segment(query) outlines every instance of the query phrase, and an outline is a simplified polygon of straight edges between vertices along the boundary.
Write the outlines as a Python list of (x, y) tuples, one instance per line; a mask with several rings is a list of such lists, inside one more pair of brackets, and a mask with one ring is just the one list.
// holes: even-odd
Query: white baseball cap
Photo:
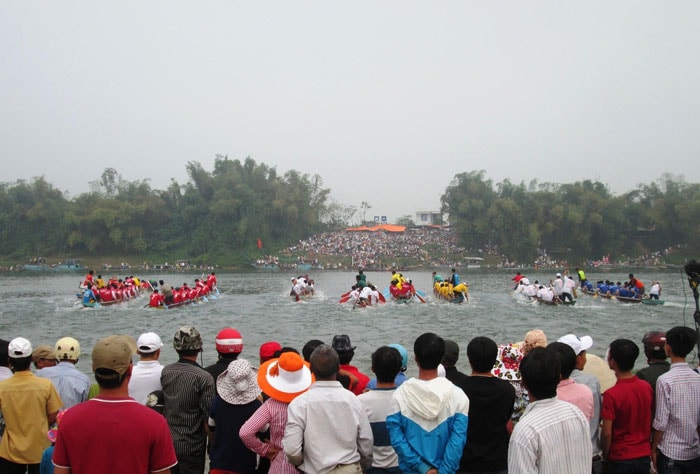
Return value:
[(590, 336), (583, 336), (579, 337), (573, 334), (568, 334), (558, 339), (558, 341), (568, 345), (573, 349), (577, 356), (582, 352), (592, 347), (593, 341)]
[(162, 341), (158, 334), (152, 332), (148, 332), (140, 335), (137, 341), (137, 347), (139, 352), (146, 353), (152, 353), (163, 347)]
[(31, 356), (33, 351), (31, 344), (26, 338), (18, 337), (13, 339), (9, 342), (8, 349), (8, 356), (11, 358), (22, 358)]

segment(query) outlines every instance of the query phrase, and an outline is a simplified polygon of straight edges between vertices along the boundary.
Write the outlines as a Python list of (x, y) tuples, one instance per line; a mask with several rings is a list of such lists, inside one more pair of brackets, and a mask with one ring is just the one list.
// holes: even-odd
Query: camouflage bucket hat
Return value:
[(173, 346), (175, 350), (202, 350), (202, 341), (201, 336), (198, 330), (191, 326), (183, 326), (179, 328), (174, 337)]

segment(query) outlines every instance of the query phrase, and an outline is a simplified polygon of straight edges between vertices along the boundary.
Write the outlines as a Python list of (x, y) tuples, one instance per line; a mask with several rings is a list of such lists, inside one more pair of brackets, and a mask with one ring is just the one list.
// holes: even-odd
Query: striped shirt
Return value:
[[(279, 450), (279, 452), (270, 463), (269, 474), (298, 474), (300, 471), (288, 461), (283, 451), (282, 442), (287, 421), (287, 412), (288, 404), (270, 398), (244, 423), (239, 432), (239, 436), (248, 449), (262, 456), (266, 456), (271, 446)], [(269, 442), (263, 442), (255, 435), (264, 429), (269, 423), (270, 437)]]
[(592, 455), (588, 420), (578, 408), (571, 404), (554, 398), (531, 401), (519, 422), (514, 429), (509, 443), (508, 462), (508, 472), (523, 474), (537, 473), (542, 474), (590, 474), (592, 467)]
[(164, 397), (164, 414), (170, 428), (176, 453), (180, 456), (185, 455), (204, 455), (207, 441), (204, 425), (207, 422), (214, 394), (214, 381), (211, 375), (203, 369), (195, 362), (182, 358), (177, 362), (163, 368), (161, 375), (161, 381)]
[(656, 412), (653, 423), (653, 429), (663, 432), (658, 448), (664, 455), (671, 459), (681, 461), (690, 460), (700, 457), (700, 442), (696, 428), (700, 425), (700, 374), (696, 373), (684, 362), (672, 363), (670, 370), (658, 378), (656, 386)]

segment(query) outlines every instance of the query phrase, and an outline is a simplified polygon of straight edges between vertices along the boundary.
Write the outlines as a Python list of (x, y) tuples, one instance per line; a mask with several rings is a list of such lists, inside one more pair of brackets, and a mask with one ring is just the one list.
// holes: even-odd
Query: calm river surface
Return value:
[[(243, 356), (256, 365), (259, 345), (271, 339), (300, 350), (306, 341), (316, 338), (330, 343), (334, 334), (348, 334), (357, 349), (354, 364), (369, 374), (371, 352), (382, 344), (401, 343), (412, 353), (413, 340), (424, 332), (430, 331), (458, 342), (462, 351), (458, 369), (469, 372), (465, 347), (473, 336), (485, 335), (500, 343), (520, 341), (529, 329), (542, 328), (551, 342), (567, 333), (592, 336), (595, 346), (588, 352), (604, 357), (607, 346), (614, 338), (625, 337), (640, 343), (646, 330), (666, 330), (677, 325), (693, 326), (694, 301), (683, 271), (663, 272), (637, 269), (633, 272), (649, 287), (652, 280), (661, 280), (663, 306), (627, 304), (580, 295), (575, 307), (547, 306), (514, 301), (509, 295), (513, 271), (462, 270), (460, 277), (470, 285), (470, 302), (460, 305), (439, 302), (431, 299), (431, 271), (406, 272), (420, 290), (426, 292), (427, 304), (386, 305), (365, 309), (355, 309), (337, 302), (354, 281), (354, 272), (319, 272), (310, 275), (316, 282), (317, 296), (310, 300), (295, 304), (289, 297), (291, 272), (256, 272), (217, 274), (221, 296), (219, 300), (162, 311), (145, 308), (147, 295), (124, 304), (93, 309), (82, 309), (75, 295), (82, 274), (0, 274), (0, 337), (6, 339), (20, 336), (28, 338), (34, 346), (53, 343), (62, 336), (73, 336), (82, 344), (82, 355), (77, 368), (90, 375), (90, 350), (98, 339), (111, 334), (131, 334), (134, 338), (147, 331), (157, 332), (165, 343), (160, 360), (166, 364), (178, 359), (171, 343), (177, 328), (185, 324), (193, 325), (201, 332), (204, 340), (203, 366), (216, 361), (214, 338), (220, 329), (230, 325), (239, 330), (244, 338)], [(140, 274), (146, 278), (162, 279), (175, 286), (202, 276), (194, 273)], [(366, 277), (381, 289), (388, 285), (390, 273), (368, 272)], [(588, 273), (590, 280), (607, 279), (624, 280), (627, 270), (616, 273)], [(556, 271), (543, 270), (527, 272), (530, 280), (550, 281)], [(643, 351), (637, 362), (637, 369), (645, 365)], [(409, 375), (415, 375), (415, 363), (409, 363)], [(450, 269), (442, 269), (442, 275), (447, 276)]]

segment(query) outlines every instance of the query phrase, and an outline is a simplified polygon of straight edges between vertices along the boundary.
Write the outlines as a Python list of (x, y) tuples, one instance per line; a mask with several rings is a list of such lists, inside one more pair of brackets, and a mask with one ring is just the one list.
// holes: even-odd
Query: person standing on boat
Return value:
[(640, 298), (645, 295), (645, 287), (643, 283), (639, 280), (631, 273), (629, 275), (628, 287), (637, 294), (637, 297)]
[(209, 276), (207, 278), (206, 284), (208, 287), (210, 292), (215, 292), (217, 287), (217, 279), (215, 273), (216, 272), (211, 272)]
[(165, 284), (163, 280), (159, 281), (160, 290), (164, 300), (164, 305), (169, 305), (174, 303), (174, 299), (173, 290), (171, 286)]
[(650, 289), (649, 296), (650, 299), (658, 300), (660, 296), (661, 290), (660, 282), (658, 281), (652, 281), (652, 285)]
[(456, 273), (456, 269), (452, 267), (451, 271), (451, 275), (452, 276), (448, 277), (448, 282), (454, 287), (458, 286), (459, 285), (461, 280), (460, 279), (459, 275)]
[(555, 297), (557, 300), (562, 301), (563, 288), (564, 282), (561, 273), (557, 273), (554, 281), (550, 280), (550, 284)]
[(94, 270), (89, 270), (88, 274), (85, 277), (81, 286), (83, 287), (87, 287), (89, 283), (90, 284), (94, 284)]
[(585, 286), (586, 288), (587, 279), (584, 270), (580, 268), (576, 267), (575, 270), (577, 274), (579, 281), (580, 288), (584, 289)]
[[(574, 297), (576, 297), (576, 285), (572, 278), (568, 275), (564, 275), (562, 279), (562, 286), (561, 301), (573, 301)], [(573, 292), (573, 297), (571, 296)]]

